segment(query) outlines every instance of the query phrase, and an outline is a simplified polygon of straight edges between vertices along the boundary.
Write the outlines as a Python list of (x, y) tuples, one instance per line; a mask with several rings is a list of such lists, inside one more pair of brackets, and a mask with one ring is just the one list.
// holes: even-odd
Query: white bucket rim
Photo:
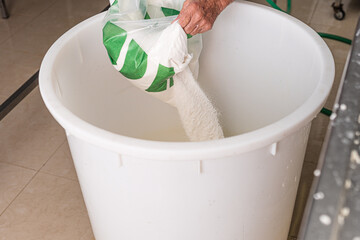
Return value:
[(277, 121), (259, 129), (239, 135), (217, 140), (198, 142), (167, 142), (147, 140), (125, 136), (108, 131), (95, 126), (81, 119), (65, 107), (58, 98), (55, 90), (54, 81), (50, 81), (55, 60), (64, 45), (73, 37), (86, 26), (103, 19), (105, 13), (101, 13), (85, 20), (72, 28), (59, 38), (48, 50), (41, 64), (39, 75), (39, 86), (42, 97), (48, 109), (53, 116), (65, 130), (68, 135), (72, 135), (92, 144), (123, 155), (132, 156), (142, 156), (146, 159), (163, 160), (188, 160), (211, 159), (239, 154), (268, 146), (279, 141), (287, 136), (304, 127), (313, 120), (320, 111), (326, 100), (331, 89), (334, 78), (335, 68), (333, 57), (328, 47), (324, 41), (317, 33), (304, 23), (297, 19), (287, 14), (266, 6), (254, 3), (241, 1), (237, 1), (232, 4), (241, 4), (251, 7), (261, 8), (286, 19), (303, 28), (312, 38), (318, 46), (324, 66), (324, 70), (320, 80), (313, 93), (300, 107), (285, 117)]

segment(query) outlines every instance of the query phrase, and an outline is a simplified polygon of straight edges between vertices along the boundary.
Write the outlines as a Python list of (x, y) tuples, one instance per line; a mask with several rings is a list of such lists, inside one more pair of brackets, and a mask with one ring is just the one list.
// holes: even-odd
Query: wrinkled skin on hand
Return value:
[(182, 9), (177, 19), (179, 23), (187, 34), (195, 35), (199, 33), (203, 33), (211, 29), (217, 17), (230, 3), (235, 0), (186, 0), (183, 5)]

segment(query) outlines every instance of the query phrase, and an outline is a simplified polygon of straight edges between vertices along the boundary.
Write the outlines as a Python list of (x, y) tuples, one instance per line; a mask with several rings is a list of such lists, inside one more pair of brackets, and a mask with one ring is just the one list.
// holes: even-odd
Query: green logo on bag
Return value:
[[(131, 39), (126, 54), (120, 73), (127, 78), (133, 80), (137, 80), (143, 78), (146, 73), (148, 62), (148, 55), (139, 45), (134, 39)], [(108, 21), (103, 28), (103, 43), (106, 49), (111, 62), (113, 65), (117, 65), (118, 58), (128, 36), (127, 31), (120, 27)], [(170, 79), (169, 87), (174, 86), (174, 81), (172, 77), (175, 75), (174, 69), (159, 64), (156, 76), (146, 91), (151, 92), (160, 92), (166, 90), (168, 85), (168, 80)], [(161, 9), (165, 17), (172, 16), (180, 14), (178, 10), (162, 7)], [(150, 19), (150, 14), (146, 12), (144, 19)], [(115, 8), (119, 0), (116, 0), (111, 6)]]

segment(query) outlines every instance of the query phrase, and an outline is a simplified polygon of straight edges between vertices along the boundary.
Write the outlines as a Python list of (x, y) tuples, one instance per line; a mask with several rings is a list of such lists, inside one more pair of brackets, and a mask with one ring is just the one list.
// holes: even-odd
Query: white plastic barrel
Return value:
[(95, 237), (99, 240), (283, 240), (287, 237), (311, 123), (324, 104), (331, 88), (334, 76), (334, 64), (332, 56), (324, 41), (310, 28), (295, 18), (267, 7), (247, 2), (234, 2), (218, 18), (212, 31), (203, 35), (204, 45), (201, 57), (199, 83), (211, 98), (221, 113), (221, 121), (227, 138), (215, 141), (199, 142), (187, 142), (175, 109), (144, 93), (129, 83), (112, 67), (102, 43), (102, 21), (104, 14), (97, 15), (72, 28), (54, 43), (47, 53), (42, 63), (40, 73), (40, 90), (45, 103), (51, 113), (66, 131), (73, 158)]

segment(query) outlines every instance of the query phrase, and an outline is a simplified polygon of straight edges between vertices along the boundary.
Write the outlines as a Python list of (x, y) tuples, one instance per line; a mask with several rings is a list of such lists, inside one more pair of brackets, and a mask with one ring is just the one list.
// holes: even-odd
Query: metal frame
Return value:
[[(9, 112), (16, 107), (16, 105), (22, 101), (22, 99), (26, 97), (38, 84), (38, 80), (39, 70), (33, 75), (19, 88), (7, 99), (1, 104), (0, 102), (0, 121), (5, 117), (6, 117)], [(111, 5), (107, 5), (101, 12), (107, 11)], [(1, 4), (3, 0), (0, 0), (0, 4)]]
[(4, 0), (0, 0), (0, 9), (2, 17), (3, 18), (5, 19), (9, 17), (9, 16)]
[(34, 74), (19, 88), (7, 99), (0, 105), (0, 121), (14, 108), (15, 108), (17, 104), (21, 102), (23, 98), (25, 98), (38, 84), (38, 79), (39, 71), (38, 71)]
[(360, 147), (359, 143), (360, 139), (360, 20), (356, 29), (352, 47), (346, 64), (345, 69), (334, 110), (323, 147), (319, 162), (318, 167), (314, 174), (315, 178), (309, 197), (298, 240), (360, 240)]

